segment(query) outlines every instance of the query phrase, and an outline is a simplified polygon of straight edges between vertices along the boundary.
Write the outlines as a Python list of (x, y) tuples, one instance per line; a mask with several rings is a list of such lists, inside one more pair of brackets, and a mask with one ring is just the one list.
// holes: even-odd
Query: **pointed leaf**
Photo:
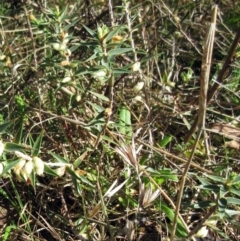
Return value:
[(43, 135), (43, 131), (42, 131), (35, 142), (33, 146), (33, 148), (31, 152), (32, 156), (38, 156), (41, 146)]
[(172, 137), (173, 136), (165, 136), (159, 143), (160, 147), (165, 147), (170, 141), (171, 143)]
[(66, 159), (52, 152), (48, 152), (60, 163), (62, 163), (69, 164), (69, 160)]
[(90, 91), (89, 92), (101, 100), (108, 102), (109, 102), (109, 98), (101, 94), (95, 93), (97, 92)]
[(86, 30), (92, 37), (96, 37), (96, 33), (92, 30), (83, 24), (83, 26)]
[(227, 197), (225, 198), (229, 204), (238, 204), (240, 207), (240, 199), (232, 197)]
[(7, 164), (4, 168), (1, 174), (0, 175), (0, 176), (6, 173), (16, 165), (19, 161), (19, 159), (18, 159), (11, 161), (7, 163)]
[(224, 198), (220, 198), (218, 201), (218, 205), (219, 215), (221, 219), (224, 217), (226, 208), (227, 206), (227, 200)]
[[(187, 236), (188, 235), (187, 231), (184, 226), (178, 218), (177, 225), (177, 227), (176, 232), (177, 236), (182, 238)], [(174, 216), (175, 214), (173, 210), (169, 208), (164, 204), (161, 204), (161, 209), (168, 217), (172, 222), (174, 220)]]
[(240, 182), (240, 175), (237, 176), (237, 178), (236, 176), (232, 182), (232, 184), (236, 184), (236, 183)]
[(23, 146), (15, 143), (8, 142), (6, 143), (5, 144), (4, 150), (7, 151), (11, 152), (18, 151), (22, 151), (26, 150), (26, 147)]
[(0, 133), (4, 133), (4, 131), (13, 123), (11, 122), (6, 122), (2, 124), (0, 124)]
[(121, 24), (120, 26), (114, 29), (113, 31), (109, 32), (105, 38), (105, 40), (106, 42), (112, 39), (113, 36), (117, 34), (116, 33), (120, 30), (118, 29), (122, 28)]
[(81, 176), (77, 174), (76, 173), (76, 172), (69, 167), (67, 165), (66, 170), (71, 176), (71, 177), (86, 183), (91, 186), (94, 187), (94, 185), (89, 181), (85, 178), (84, 178)]
[(55, 177), (60, 177), (56, 172), (47, 165), (44, 165), (44, 173), (51, 175)]
[(116, 48), (118, 49), (114, 49), (107, 52), (109, 53), (107, 53), (109, 57), (122, 54), (127, 52), (132, 51), (132, 48)]
[(240, 190), (234, 187), (231, 187), (229, 191), (234, 194), (238, 196), (240, 196)]

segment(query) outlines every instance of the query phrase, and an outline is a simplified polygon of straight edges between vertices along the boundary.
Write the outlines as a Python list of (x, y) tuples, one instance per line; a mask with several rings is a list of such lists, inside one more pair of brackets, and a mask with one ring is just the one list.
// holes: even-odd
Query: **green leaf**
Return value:
[(7, 163), (7, 164), (4, 168), (0, 176), (3, 175), (13, 168), (20, 160), (21, 159), (18, 159), (14, 160), (12, 162), (12, 160), (8, 162)]
[(4, 133), (7, 128), (13, 123), (11, 122), (6, 122), (2, 124), (0, 124), (0, 133)]
[(146, 171), (152, 174), (151, 175), (154, 179), (155, 177), (157, 178), (161, 178), (164, 180), (162, 181), (170, 180), (178, 182), (179, 181), (177, 175), (175, 174), (170, 170), (158, 170), (160, 171), (155, 170), (150, 167), (146, 168)]
[(119, 119), (119, 125), (120, 125), (119, 129), (120, 133), (124, 135), (131, 136), (132, 134), (131, 117), (131, 112), (125, 107), (127, 106), (122, 106), (120, 110)]
[(21, 121), (20, 126), (17, 128), (19, 128), (15, 138), (13, 139), (15, 139), (15, 143), (19, 143), (17, 144), (21, 143), (22, 139), (23, 125), (23, 121)]
[(56, 16), (58, 19), (58, 21), (62, 22), (66, 19), (65, 18), (67, 15), (68, 6), (67, 6), (60, 12), (59, 16), (57, 12), (55, 12)]
[(96, 104), (89, 101), (86, 102), (89, 103), (94, 109), (95, 110), (99, 113), (104, 111), (105, 109), (101, 106)]
[(85, 178), (84, 177), (77, 174), (76, 173), (76, 172), (69, 167), (67, 165), (66, 170), (69, 174), (70, 174), (72, 178), (78, 179), (78, 180), (88, 184), (89, 185), (93, 187), (95, 186), (89, 181)]
[[(176, 234), (177, 236), (182, 238), (187, 236), (188, 235), (187, 231), (184, 226), (180, 220), (181, 219), (178, 219), (177, 224)], [(164, 204), (163, 202), (161, 205), (161, 210), (167, 215), (169, 219), (173, 222), (175, 214), (175, 212)]]
[(34, 156), (38, 156), (41, 146), (43, 135), (43, 131), (42, 131), (35, 142), (31, 151), (31, 155)]
[(224, 198), (220, 198), (218, 201), (218, 205), (219, 215), (221, 219), (224, 217), (226, 208), (227, 206), (227, 200)]
[(83, 26), (86, 30), (92, 37), (96, 37), (96, 33), (92, 30), (83, 24)]
[(56, 172), (47, 165), (44, 165), (44, 173), (51, 175), (55, 177), (60, 177)]
[(63, 27), (63, 29), (65, 32), (70, 28), (76, 25), (77, 22), (79, 22), (79, 19), (76, 20), (69, 24)]
[(108, 98), (105, 96), (101, 94), (95, 93), (97, 92), (89, 91), (91, 94), (104, 101), (109, 102), (109, 98)]
[[(85, 59), (85, 62), (89, 62), (91, 60), (95, 59), (99, 57), (99, 53), (94, 53), (94, 54), (90, 56), (86, 61)], [(88, 70), (87, 72), (89, 72)]]
[(231, 197), (227, 197), (225, 198), (229, 204), (236, 204), (240, 205), (240, 199)]
[(232, 184), (236, 184), (236, 183), (240, 182), (240, 175), (236, 177), (232, 180)]
[(69, 164), (69, 160), (66, 159), (52, 152), (49, 152), (57, 161), (59, 163)]
[(171, 143), (172, 137), (173, 136), (165, 136), (159, 143), (160, 147), (165, 147), (170, 141)]
[(198, 188), (206, 190), (209, 190), (215, 192), (215, 193), (220, 191), (220, 187), (217, 185), (212, 184), (208, 185), (202, 185), (196, 187)]
[(31, 181), (31, 184), (34, 190), (36, 189), (36, 176), (34, 171), (32, 171), (29, 176), (29, 180)]
[(11, 239), (8, 239), (9, 236), (12, 229), (17, 229), (17, 226), (15, 225), (9, 225), (4, 229), (6, 230), (2, 232), (4, 233), (3, 240), (1, 241), (6, 241)]
[(221, 199), (223, 197), (229, 192), (230, 188), (228, 186), (224, 185), (220, 185), (219, 196)]
[(201, 182), (202, 185), (211, 185), (210, 181), (209, 183), (205, 178), (202, 178), (196, 175), (197, 179)]
[(114, 29), (113, 31), (109, 32), (105, 38), (106, 43), (107, 42), (112, 39), (113, 36), (117, 34), (116, 33), (120, 30), (118, 29), (122, 28), (121, 24), (120, 26)]
[(112, 73), (117, 74), (129, 74), (134, 72), (130, 70), (125, 69), (127, 68), (117, 69), (118, 68), (114, 69), (113, 68)]
[(223, 177), (211, 175), (206, 175), (208, 178), (212, 180), (217, 182), (224, 183), (225, 181), (225, 179)]
[(231, 187), (229, 190), (230, 192), (238, 196), (240, 196), (240, 190), (234, 187)]
[(115, 49), (108, 51), (107, 55), (110, 57), (113, 56), (122, 54), (127, 52), (132, 51), (132, 48), (119, 48)]
[(225, 211), (227, 215), (231, 216), (236, 215), (240, 215), (240, 211), (233, 210), (227, 209)]
[(7, 151), (11, 152), (18, 151), (25, 151), (26, 149), (27, 148), (23, 146), (15, 143), (8, 142), (6, 143), (5, 144), (4, 150)]
[(80, 185), (79, 180), (73, 177), (72, 176), (72, 181), (76, 191), (79, 196), (81, 196), (82, 195)]

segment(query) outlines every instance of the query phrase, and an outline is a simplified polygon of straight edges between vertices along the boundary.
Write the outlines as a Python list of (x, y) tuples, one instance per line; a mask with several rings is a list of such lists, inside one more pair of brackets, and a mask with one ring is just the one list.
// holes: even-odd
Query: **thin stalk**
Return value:
[[(173, 227), (170, 240), (173, 241), (175, 237), (175, 234), (177, 226), (177, 221), (181, 204), (181, 201), (187, 175), (187, 174), (196, 151), (197, 145), (203, 131), (205, 132), (205, 122), (207, 103), (207, 97), (208, 89), (211, 64), (215, 33), (216, 25), (217, 9), (217, 5), (215, 5), (212, 12), (212, 19), (206, 39), (204, 45), (203, 56), (202, 60), (201, 73), (201, 83), (200, 88), (199, 107), (197, 124), (195, 129), (198, 128), (198, 133), (196, 138), (194, 144), (191, 154), (185, 167), (183, 172), (177, 199), (176, 209), (173, 223)], [(207, 155), (209, 153), (208, 146), (206, 138), (206, 134), (204, 132), (205, 146), (205, 150)]]

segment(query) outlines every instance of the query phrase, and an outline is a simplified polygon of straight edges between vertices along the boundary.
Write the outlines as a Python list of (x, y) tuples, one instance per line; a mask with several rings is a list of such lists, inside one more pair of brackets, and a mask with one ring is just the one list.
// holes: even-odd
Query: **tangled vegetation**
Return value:
[(115, 0), (48, 0), (25, 1), (19, 0), (0, 0), (1, 39), (0, 60), (0, 134), (0, 239), (4, 241), (11, 240), (51, 241), (92, 240), (141, 241), (172, 240), (240, 240), (240, 212), (240, 181), (239, 168), (240, 130), (239, 122), (240, 110), (239, 69), (240, 43), (240, 1), (217, 1), (218, 7), (208, 0), (180, 0), (176, 1), (164, 0)]

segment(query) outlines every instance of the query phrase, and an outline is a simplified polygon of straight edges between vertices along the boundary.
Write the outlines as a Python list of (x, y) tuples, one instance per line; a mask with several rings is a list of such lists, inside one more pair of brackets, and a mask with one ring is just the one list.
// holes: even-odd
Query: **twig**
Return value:
[[(205, 41), (203, 55), (201, 71), (201, 84), (200, 88), (199, 107), (197, 126), (199, 130), (190, 156), (183, 172), (177, 199), (175, 214), (173, 223), (173, 227), (171, 235), (171, 241), (173, 241), (175, 237), (175, 234), (177, 226), (177, 221), (180, 209), (182, 196), (185, 185), (186, 177), (197, 147), (198, 142), (201, 136), (202, 132), (205, 128), (205, 121), (207, 101), (207, 95), (208, 87), (210, 72), (212, 55), (214, 40), (215, 30), (216, 26), (217, 6), (215, 5), (212, 12), (212, 21), (208, 31), (206, 40)], [(205, 139), (205, 147), (207, 152), (208, 148)]]
[(37, 70), (38, 65), (37, 60), (36, 50), (35, 46), (35, 42), (31, 26), (28, 15), (26, 8), (24, 6), (25, 16), (26, 14), (27, 23), (30, 35), (32, 42), (33, 51), (33, 55), (35, 67)]
[[(234, 55), (237, 47), (240, 41), (240, 28), (239, 28), (236, 34), (231, 47), (229, 50), (228, 54), (222, 67), (222, 68), (219, 73), (216, 81), (213, 86), (209, 89), (207, 96), (207, 105), (208, 105), (220, 86), (221, 82), (222, 84), (224, 80), (224, 77), (233, 60)], [(184, 142), (187, 143), (192, 135), (195, 131), (197, 127), (198, 121), (198, 116), (197, 116), (194, 121), (191, 128), (185, 137)]]
[(109, 13), (111, 21), (111, 26), (113, 27), (115, 24), (113, 11), (113, 7), (112, 0), (108, 0)]

